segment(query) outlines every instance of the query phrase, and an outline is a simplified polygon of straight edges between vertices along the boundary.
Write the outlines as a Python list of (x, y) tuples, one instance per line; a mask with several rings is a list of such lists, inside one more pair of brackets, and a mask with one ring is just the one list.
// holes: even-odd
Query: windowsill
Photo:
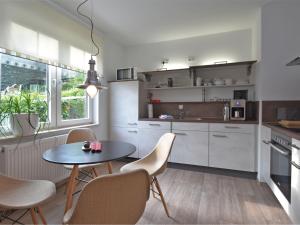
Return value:
[(13, 144), (21, 142), (27, 142), (40, 139), (45, 138), (62, 135), (67, 134), (71, 129), (80, 128), (91, 128), (96, 127), (100, 125), (99, 123), (90, 123), (92, 124), (87, 124), (68, 127), (58, 128), (40, 131), (36, 136), (34, 135), (20, 137), (12, 136), (14, 135), (0, 137), (0, 145), (4, 145)]

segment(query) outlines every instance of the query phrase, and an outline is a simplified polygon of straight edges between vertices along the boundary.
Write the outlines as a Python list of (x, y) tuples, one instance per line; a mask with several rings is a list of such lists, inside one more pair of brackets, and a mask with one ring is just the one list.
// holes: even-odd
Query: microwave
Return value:
[(116, 76), (116, 80), (137, 80), (137, 71), (136, 67), (130, 67), (132, 68), (117, 69)]

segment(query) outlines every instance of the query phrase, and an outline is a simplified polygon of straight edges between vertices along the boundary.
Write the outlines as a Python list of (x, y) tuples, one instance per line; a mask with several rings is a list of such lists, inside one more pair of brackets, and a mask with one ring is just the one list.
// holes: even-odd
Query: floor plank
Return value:
[[(140, 219), (139, 224), (291, 224), (290, 220), (269, 188), (266, 184), (262, 184), (253, 179), (230, 176), (199, 171), (195, 171), (172, 168), (168, 168), (165, 173), (158, 177), (162, 189), (172, 218), (167, 218), (162, 204), (160, 200), (153, 198), (151, 194), (142, 218)], [(65, 187), (63, 186), (58, 189), (55, 197), (46, 204), (42, 206), (48, 224), (61, 224), (66, 197), (64, 193)], [(120, 168), (125, 163), (117, 162), (113, 162), (113, 168), (114, 172), (118, 172)], [(31, 224), (30, 215), (28, 214), (21, 221), (26, 224)], [(102, 174), (106, 174), (107, 170), (105, 166), (98, 171)], [(23, 212), (19, 210), (11, 216), (15, 218)], [(80, 190), (84, 184), (77, 185), (77, 190)], [(1, 224), (6, 224), (10, 221), (4, 220)], [(76, 205), (77, 194), (74, 202)]]

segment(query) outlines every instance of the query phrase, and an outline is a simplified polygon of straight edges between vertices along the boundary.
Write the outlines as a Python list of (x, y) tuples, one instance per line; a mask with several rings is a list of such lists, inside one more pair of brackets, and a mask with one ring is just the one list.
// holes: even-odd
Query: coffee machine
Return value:
[(245, 120), (246, 118), (246, 100), (242, 99), (233, 99), (235, 100), (231, 100), (230, 105), (230, 119), (233, 120)]

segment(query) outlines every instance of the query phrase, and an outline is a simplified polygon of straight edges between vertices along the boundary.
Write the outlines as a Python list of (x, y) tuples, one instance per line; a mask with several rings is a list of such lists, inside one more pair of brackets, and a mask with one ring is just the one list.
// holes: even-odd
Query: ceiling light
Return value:
[(97, 44), (95, 42), (93, 36), (93, 32), (94, 26), (93, 22), (91, 18), (83, 14), (79, 11), (79, 8), (87, 2), (89, 1), (87, 0), (86, 0), (79, 4), (77, 8), (77, 13), (83, 17), (89, 20), (91, 24), (91, 40), (97, 50), (96, 54), (92, 55), (91, 54), (91, 59), (89, 61), (89, 67), (90, 67), (87, 73), (87, 77), (84, 84), (78, 86), (78, 88), (82, 89), (86, 89), (88, 95), (92, 98), (94, 98), (97, 94), (99, 90), (103, 89), (107, 89), (107, 87), (102, 86), (100, 80), (99, 81), (99, 76), (95, 70), (95, 65), (96, 63), (94, 59), (93, 60), (93, 55), (95, 58), (98, 54), (99, 56), (99, 48)]

